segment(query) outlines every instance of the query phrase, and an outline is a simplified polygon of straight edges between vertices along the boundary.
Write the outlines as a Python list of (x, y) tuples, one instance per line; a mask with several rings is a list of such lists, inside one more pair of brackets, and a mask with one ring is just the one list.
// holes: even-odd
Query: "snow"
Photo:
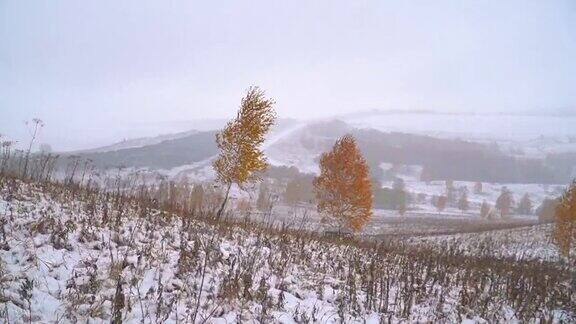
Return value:
[(565, 139), (569, 136), (576, 136), (576, 130), (573, 126), (576, 122), (576, 116), (513, 115), (481, 114), (445, 114), (423, 113), (393, 113), (346, 119), (346, 121), (356, 127), (372, 128), (387, 132), (401, 132), (428, 135), (449, 138), (457, 138), (484, 141), (509, 141), (526, 142), (540, 137), (557, 138)]
[(560, 254), (559, 251), (552, 241), (553, 226), (549, 224), (542, 225), (522, 227), (504, 230), (498, 230), (476, 233), (472, 233), (411, 238), (406, 241), (412, 244), (429, 246), (432, 245), (447, 246), (450, 248), (454, 248), (468, 255), (488, 255), (503, 258), (509, 258), (527, 260), (538, 260), (550, 262), (568, 262), (568, 259)]
[[(510, 190), (516, 203), (518, 203), (524, 194), (528, 194), (535, 208), (546, 198), (556, 198), (561, 195), (565, 187), (561, 185), (502, 183), (492, 183), (482, 182), (482, 193), (474, 193), (475, 182), (461, 181), (452, 181), (458, 197), (458, 188), (468, 188), (468, 200), (479, 209), (479, 205), (485, 200), (492, 205), (494, 205), (503, 188)], [(434, 195), (444, 195), (446, 192), (446, 181), (432, 181), (428, 183), (413, 179), (403, 177), (407, 191), (414, 194), (422, 193), (428, 195), (428, 202), (424, 205), (432, 208), (429, 201), (430, 197)], [(393, 181), (382, 182), (384, 187), (393, 187)], [(461, 212), (454, 208), (454, 212)], [(423, 207), (422, 203), (416, 206)]]
[(445, 114), (423, 113), (391, 113), (347, 118), (346, 121), (356, 128), (371, 128), (386, 132), (398, 132), (423, 135), (451, 139), (459, 139), (482, 143), (497, 143), (503, 151), (515, 155), (527, 158), (541, 158), (551, 153), (559, 153), (576, 152), (576, 130), (573, 126), (576, 122), (576, 116), (519, 115), (477, 114)]
[(137, 148), (160, 143), (164, 141), (177, 139), (192, 135), (199, 132), (196, 130), (192, 130), (184, 132), (147, 137), (136, 138), (122, 141), (117, 143), (92, 149), (78, 151), (68, 152), (69, 153), (85, 153), (106, 152), (115, 151), (132, 148)]
[[(418, 265), (422, 260), (388, 252), (380, 256), (359, 246), (320, 240), (307, 240), (299, 236), (269, 233), (263, 230), (239, 225), (209, 224), (193, 219), (188, 230), (184, 230), (179, 218), (151, 209), (144, 213), (135, 206), (125, 204), (119, 229), (103, 220), (103, 206), (109, 207), (109, 217), (118, 217), (118, 207), (96, 195), (94, 216), (90, 201), (58, 187), (43, 187), (19, 183), (19, 188), (13, 199), (8, 199), (6, 188), (0, 187), (0, 213), (7, 222), (4, 226), (8, 248), (0, 251), (0, 297), (5, 298), (6, 315), (12, 323), (26, 322), (28, 302), (22, 296), (20, 289), (26, 277), (32, 281), (32, 320), (38, 322), (109, 322), (119, 282), (124, 300), (121, 317), (125, 323), (158, 322), (191, 322), (198, 299), (201, 305), (196, 322), (208, 321), (214, 323), (258, 322), (301, 323), (306, 321), (321, 323), (378, 323), (385, 319), (395, 322), (454, 321), (486, 322), (471, 309), (461, 315), (457, 304), (461, 287), (441, 285), (436, 281), (426, 288), (445, 292), (445, 298), (439, 308), (435, 294), (426, 294), (420, 289), (407, 288), (403, 278), (411, 271), (425, 268), (422, 263), (414, 268), (404, 266), (408, 261)], [(366, 309), (367, 292), (364, 287), (367, 283), (369, 263), (391, 273), (381, 280), (391, 279), (387, 314)], [(512, 304), (505, 300), (488, 300), (493, 318), (515, 320)], [(406, 291), (420, 291), (408, 316), (401, 315)], [(569, 315), (568, 310), (552, 303), (558, 320)], [(463, 268), (453, 267), (446, 271), (464, 275)], [(244, 290), (249, 294), (240, 298), (228, 296), (242, 295)], [(532, 234), (520, 236), (525, 241)], [(412, 244), (422, 244), (426, 238)], [(550, 253), (546, 260), (554, 260)], [(62, 237), (57, 233), (66, 232)]]

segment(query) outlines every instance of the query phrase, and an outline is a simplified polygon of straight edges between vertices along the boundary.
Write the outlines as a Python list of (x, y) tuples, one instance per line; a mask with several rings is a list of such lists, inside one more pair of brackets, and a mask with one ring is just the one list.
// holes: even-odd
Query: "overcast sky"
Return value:
[[(422, 109), (451, 112), (544, 112), (557, 109), (576, 109), (576, 0), (470, 1), (270, 1), (44, 1), (0, 0), (0, 132), (19, 139), (24, 137), (23, 121), (37, 116), (46, 121), (45, 140), (60, 148), (77, 148), (83, 144), (90, 146), (128, 133), (125, 129), (163, 122), (182, 121), (201, 118), (225, 118), (233, 116), (243, 92), (249, 85), (260, 85), (276, 100), (278, 113), (281, 117), (312, 118), (370, 109)], [(164, 126), (154, 130), (165, 132)]]

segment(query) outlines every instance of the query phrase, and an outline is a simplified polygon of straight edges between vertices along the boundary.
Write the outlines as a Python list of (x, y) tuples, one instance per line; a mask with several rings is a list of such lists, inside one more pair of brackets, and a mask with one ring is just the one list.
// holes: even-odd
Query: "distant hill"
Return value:
[(79, 154), (104, 152), (122, 150), (122, 149), (135, 148), (151, 145), (157, 144), (167, 140), (177, 139), (189, 136), (199, 132), (196, 130), (189, 130), (191, 131), (182, 132), (171, 134), (166, 134), (150, 137), (144, 137), (132, 139), (128, 139), (117, 143), (96, 148), (92, 149), (76, 151), (71, 153)]
[(217, 154), (218, 152), (215, 141), (215, 137), (216, 131), (207, 131), (205, 132), (197, 132), (180, 138), (168, 139), (155, 144), (140, 147), (124, 148), (102, 152), (95, 152), (75, 154), (84, 159), (89, 159), (96, 167), (101, 168), (135, 167), (138, 168), (145, 167), (153, 169), (168, 169), (204, 160)]
[(344, 134), (349, 133), (354, 135), (362, 152), (370, 166), (372, 176), (379, 178), (389, 176), (379, 167), (383, 163), (397, 165), (419, 165), (425, 169), (428, 180), (451, 180), (511, 183), (565, 183), (569, 180), (576, 162), (570, 154), (556, 159), (549, 158), (518, 158), (502, 152), (497, 146), (457, 139), (438, 138), (433, 136), (409, 134), (398, 132), (385, 132), (368, 128), (355, 128), (340, 120), (332, 120), (308, 125), (280, 140), (266, 150), (269, 160), (276, 165), (294, 166), (304, 172), (317, 172), (320, 154), (330, 149), (336, 139)]
[[(102, 169), (126, 167), (158, 169), (170, 169), (203, 161), (212, 157), (218, 153), (215, 141), (216, 130), (204, 131), (193, 131), (132, 139), (94, 149), (64, 153), (61, 162), (65, 164), (68, 156), (80, 156), (83, 160), (90, 159), (95, 167)], [(279, 119), (270, 137), (281, 136), (285, 132), (298, 125), (298, 121), (291, 119)]]
[[(373, 178), (386, 179), (395, 175), (381, 168), (381, 164), (396, 165), (417, 165), (422, 167), (427, 180), (444, 180), (477, 181), (497, 183), (567, 183), (575, 173), (576, 159), (575, 154), (551, 155), (540, 158), (516, 157), (502, 151), (497, 146), (471, 141), (397, 132), (386, 132), (369, 128), (357, 128), (339, 120), (328, 120), (319, 122), (307, 123), (291, 121), (282, 123), (269, 137), (263, 148), (271, 164), (278, 166), (296, 166), (301, 172), (310, 173), (317, 172), (319, 156), (330, 149), (337, 138), (347, 133), (353, 134), (369, 164)], [(160, 169), (168, 170), (206, 161), (218, 154), (215, 139), (216, 131), (205, 131), (188, 134), (177, 134), (162, 136), (151, 139), (129, 141), (99, 149), (104, 151), (76, 153), (83, 159), (90, 159), (95, 166), (101, 169), (125, 167)], [(141, 145), (145, 146), (124, 148), (123, 145)]]

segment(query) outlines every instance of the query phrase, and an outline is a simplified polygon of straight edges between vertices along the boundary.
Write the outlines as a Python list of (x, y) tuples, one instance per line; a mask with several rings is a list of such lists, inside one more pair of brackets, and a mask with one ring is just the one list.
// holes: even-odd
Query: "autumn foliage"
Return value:
[(266, 135), (275, 122), (276, 115), (273, 109), (274, 101), (265, 97), (265, 93), (257, 87), (250, 87), (242, 101), (240, 108), (235, 119), (229, 122), (223, 130), (216, 135), (216, 143), (220, 150), (220, 154), (213, 164), (214, 169), (217, 174), (217, 180), (227, 186), (226, 195), (218, 214), (222, 213), (232, 184), (236, 184), (242, 188), (245, 184), (259, 180), (258, 174), (266, 169), (268, 165), (267, 161), (260, 147), (263, 143)]
[(320, 162), (320, 175), (314, 179), (314, 187), (318, 204), (318, 211), (333, 219), (341, 227), (345, 226), (358, 231), (368, 222), (372, 215), (372, 193), (368, 165), (357, 147), (355, 139), (350, 135), (345, 135), (337, 141), (331, 151), (322, 155)]
[(560, 250), (565, 256), (569, 256), (572, 245), (576, 244), (576, 181), (573, 181), (569, 188), (565, 192), (556, 208), (555, 217), (556, 223), (554, 233), (554, 240)]

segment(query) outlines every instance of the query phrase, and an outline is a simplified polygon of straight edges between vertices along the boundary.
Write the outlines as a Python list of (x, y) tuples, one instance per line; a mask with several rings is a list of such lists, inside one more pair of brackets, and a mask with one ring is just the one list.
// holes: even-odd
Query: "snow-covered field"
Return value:
[(538, 319), (573, 320), (576, 299), (570, 287), (570, 273), (558, 263), (547, 264), (504, 260), (483, 256), (478, 263), (473, 257), (459, 254), (440, 243), (413, 250), (407, 245), (378, 245), (321, 238), (304, 233), (263, 229), (252, 223), (214, 223), (192, 218), (185, 226), (179, 217), (124, 198), (68, 189), (48, 184), (44, 186), (28, 185), (15, 181), (0, 185), (0, 214), (2, 221), (2, 249), (0, 253), (0, 318), (11, 323), (32, 322), (109, 322), (114, 319), (129, 323), (169, 322), (226, 323), (247, 322), (314, 323), (358, 323), (439, 321), (444, 322), (483, 322), (534, 321)]
[[(320, 280), (317, 273), (293, 264), (286, 265), (278, 243), (257, 233), (228, 229), (218, 234), (218, 228), (195, 222), (185, 233), (179, 220), (149, 209), (144, 218), (136, 218), (136, 211), (128, 206), (120, 230), (111, 230), (100, 217), (92, 218), (90, 206), (74, 200), (65, 202), (68, 197), (49, 198), (36, 188), (24, 187), (13, 196), (3, 191), (0, 209), (3, 219), (7, 219), (4, 250), (0, 252), (1, 258), (2, 288), (0, 295), (5, 304), (3, 318), (9, 322), (27, 322), (30, 309), (33, 322), (101, 322), (110, 321), (121, 288), (122, 307), (121, 316), (124, 322), (204, 322), (219, 323), (279, 321), (285, 323), (293, 323), (312, 316), (322, 322), (335, 322), (338, 317), (335, 302), (338, 292), (330, 285), (341, 285), (340, 280), (329, 277), (322, 278), (325, 287), (321, 297), (317, 295), (313, 280)], [(361, 318), (377, 324), (379, 316), (370, 311)], [(26, 282), (32, 282), (33, 288), (26, 294), (23, 289)], [(243, 300), (232, 300), (232, 294), (241, 294)], [(110, 217), (116, 217), (118, 210), (110, 210)], [(311, 253), (316, 248), (312, 245), (306, 248)], [(352, 321), (358, 316), (345, 315)]]
[(537, 224), (536, 220), (523, 217), (511, 217), (506, 219), (492, 220), (486, 220), (470, 213), (462, 215), (461, 213), (455, 214), (446, 213), (438, 214), (421, 212), (415, 213), (407, 213), (403, 216), (400, 216), (397, 211), (381, 210), (376, 210), (373, 217), (361, 232), (368, 237), (374, 237), (378, 239), (386, 239), (390, 238), (464, 233), (471, 233), (510, 228), (528, 226)]
[[(552, 242), (553, 224), (543, 224), (541, 225), (520, 227), (511, 229), (487, 231), (485, 232), (411, 238), (406, 240), (412, 244), (421, 244), (426, 246), (435, 245), (457, 250), (468, 255), (480, 256), (485, 255), (494, 256), (500, 258), (509, 258), (525, 260), (539, 260), (551, 262), (568, 262), (569, 260), (561, 255), (558, 249)], [(575, 258), (576, 250), (572, 250)]]
[[(477, 194), (474, 190), (475, 182), (459, 181), (453, 181), (453, 185), (455, 189), (456, 200), (460, 190), (466, 187), (468, 200), (475, 215), (479, 214), (480, 204), (484, 201), (494, 206), (504, 187), (512, 193), (513, 200), (517, 204), (525, 194), (529, 195), (535, 209), (546, 199), (555, 199), (561, 195), (566, 186), (558, 185), (536, 184), (518, 184), (496, 183), (482, 183), (482, 192)], [(434, 208), (431, 203), (431, 199), (434, 195), (438, 196), (446, 194), (446, 181), (439, 181), (423, 182), (413, 177), (399, 176), (404, 178), (405, 187), (407, 191), (415, 195), (422, 194), (426, 195), (426, 202), (422, 203), (415, 203), (414, 206), (427, 212), (434, 213)], [(454, 214), (459, 214), (462, 212), (455, 206), (449, 206), (445, 211)], [(383, 186), (391, 188), (393, 185), (393, 181), (383, 182)], [(537, 218), (533, 214), (532, 217)]]

